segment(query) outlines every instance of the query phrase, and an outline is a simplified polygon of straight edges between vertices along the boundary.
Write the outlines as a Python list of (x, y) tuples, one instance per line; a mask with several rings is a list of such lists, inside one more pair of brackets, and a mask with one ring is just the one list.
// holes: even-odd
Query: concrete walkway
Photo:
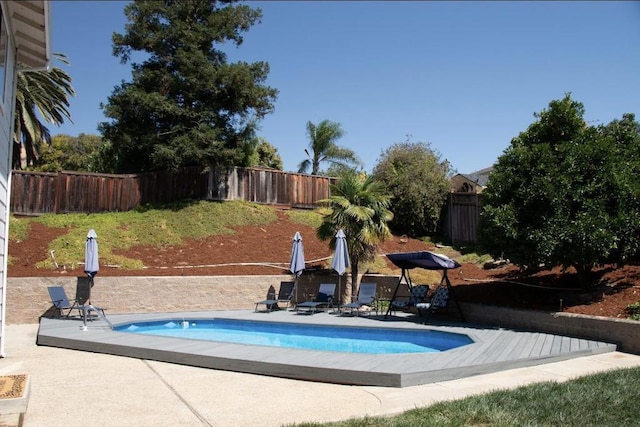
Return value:
[[(640, 366), (640, 356), (611, 352), (564, 361), (444, 382), (403, 388), (341, 385), (309, 382), (213, 370), (35, 345), (38, 325), (11, 325), (6, 327), (5, 358), (0, 359), (0, 375), (28, 374), (32, 386), (23, 425), (29, 427), (48, 426), (65, 426), (84, 423), (94, 426), (279, 426), (290, 423), (335, 421), (356, 417), (393, 414), (439, 401), (456, 399), (497, 389), (512, 388), (540, 381), (563, 381), (587, 374), (618, 368)], [(17, 426), (21, 420), (16, 416), (0, 416), (0, 425)]]

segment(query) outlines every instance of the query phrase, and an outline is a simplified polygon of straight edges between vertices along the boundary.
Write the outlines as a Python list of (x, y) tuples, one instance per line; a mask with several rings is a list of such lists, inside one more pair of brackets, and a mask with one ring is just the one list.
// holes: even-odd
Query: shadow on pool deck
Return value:
[(215, 369), (329, 383), (394, 387), (404, 387), (450, 380), (482, 374), (564, 360), (582, 356), (615, 351), (615, 344), (535, 332), (525, 332), (434, 320), (430, 325), (416, 324), (412, 315), (399, 315), (385, 319), (381, 316), (340, 316), (324, 312), (312, 315), (302, 316), (290, 311), (279, 311), (268, 313), (241, 310), (237, 311), (215, 311), (109, 315), (109, 320), (115, 325), (164, 319), (171, 320), (219, 318), (323, 325), (445, 331), (470, 335), (475, 343), (440, 353), (386, 354), (380, 355), (329, 352), (190, 340), (166, 337), (140, 335), (113, 331), (101, 320), (90, 321), (87, 330), (82, 330), (82, 320), (41, 318), (37, 339), (38, 345), (101, 353)]

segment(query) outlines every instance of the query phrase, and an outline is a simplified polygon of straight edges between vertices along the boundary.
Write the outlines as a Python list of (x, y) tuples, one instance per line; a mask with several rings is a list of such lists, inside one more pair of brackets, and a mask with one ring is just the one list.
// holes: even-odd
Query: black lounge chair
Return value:
[(60, 286), (53, 286), (48, 288), (48, 290), (53, 306), (58, 312), (61, 317), (64, 316), (64, 310), (68, 310), (65, 317), (69, 318), (71, 314), (74, 310), (77, 310), (80, 317), (86, 316), (88, 314), (92, 311), (96, 311), (98, 315), (102, 314), (102, 317), (106, 319), (103, 308), (91, 305), (83, 305), (79, 299), (74, 299), (72, 304), (66, 294), (64, 287)]
[(361, 308), (365, 306), (371, 307), (374, 303), (376, 295), (377, 287), (377, 283), (361, 283), (358, 291), (358, 295), (356, 301), (341, 306), (342, 309), (350, 309), (352, 314), (355, 309), (356, 317), (359, 313)]
[[(66, 294), (64, 287), (60, 286), (53, 286), (48, 288), (48, 292), (52, 302), (53, 306), (61, 317), (63, 316), (69, 317), (73, 310), (77, 310), (79, 315), (82, 316), (83, 310), (81, 305), (78, 299), (74, 299), (73, 303), (71, 303)], [(65, 316), (64, 311), (67, 310), (66, 316)]]
[(277, 303), (286, 303), (286, 308), (288, 308), (291, 303), (293, 296), (295, 286), (295, 282), (285, 281), (280, 283), (280, 288), (277, 296), (272, 294), (271, 293), (272, 298), (256, 302), (256, 306), (255, 310), (257, 313), (259, 305), (265, 305), (268, 312), (271, 312), (275, 307), (279, 307)]
[(308, 309), (308, 312), (313, 313), (318, 312), (320, 308), (327, 307), (333, 307), (333, 301), (335, 293), (336, 284), (332, 283), (328, 284), (320, 284), (320, 286), (316, 298), (312, 301), (306, 301), (296, 305), (296, 312), (300, 308), (304, 308)]

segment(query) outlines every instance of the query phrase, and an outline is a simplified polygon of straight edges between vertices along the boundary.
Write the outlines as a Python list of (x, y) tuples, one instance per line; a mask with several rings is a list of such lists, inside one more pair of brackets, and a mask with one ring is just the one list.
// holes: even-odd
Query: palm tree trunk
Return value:
[(359, 261), (358, 256), (350, 256), (351, 279), (351, 283), (350, 296), (357, 295), (358, 283), (358, 274), (359, 270), (358, 265)]

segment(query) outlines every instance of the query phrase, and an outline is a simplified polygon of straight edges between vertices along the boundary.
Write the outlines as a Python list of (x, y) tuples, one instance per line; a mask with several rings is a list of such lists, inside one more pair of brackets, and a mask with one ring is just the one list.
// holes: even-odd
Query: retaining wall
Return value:
[[(105, 308), (107, 313), (127, 313), (166, 312), (212, 310), (254, 309), (256, 301), (264, 300), (271, 294), (277, 293), (281, 281), (290, 281), (295, 279), (290, 275), (258, 276), (173, 276), (151, 277), (102, 277), (98, 275), (94, 280), (94, 285), (91, 291), (91, 299), (94, 305)], [(51, 313), (52, 303), (47, 290), (48, 286), (63, 286), (69, 299), (77, 298), (84, 302), (88, 297), (88, 280), (86, 276), (67, 276), (69, 277), (29, 278), (8, 278), (7, 285), (6, 318), (7, 324), (19, 324), (38, 323), (40, 317)], [(324, 271), (306, 274), (298, 278), (297, 300), (302, 301), (313, 299), (321, 282), (338, 283), (338, 276)], [(364, 276), (364, 281), (374, 281), (379, 284), (380, 295), (386, 296), (393, 291), (398, 278), (390, 276), (375, 276)], [(341, 290), (350, 289), (350, 278), (345, 275), (340, 278)]]
[[(96, 277), (91, 296), (94, 304), (106, 308), (108, 313), (129, 313), (243, 309), (255, 309), (255, 302), (267, 298), (268, 294), (277, 292), (281, 281), (294, 280), (290, 275), (272, 276), (191, 276), (135, 277)], [(466, 321), (485, 325), (551, 333), (616, 343), (619, 350), (640, 355), (640, 322), (627, 320), (562, 313), (520, 310), (460, 302)], [(88, 279), (84, 277), (28, 278), (9, 278), (7, 282), (6, 319), (7, 324), (38, 323), (40, 317), (49, 313), (52, 306), (46, 287), (60, 285), (64, 287), (69, 298), (86, 298), (88, 291)], [(297, 299), (301, 301), (312, 299), (320, 283), (331, 282), (338, 283), (338, 276), (322, 271), (303, 275), (299, 278)], [(360, 280), (378, 283), (378, 298), (389, 298), (399, 278), (392, 276), (366, 275)], [(350, 277), (346, 275), (340, 278), (341, 289), (350, 290)]]

